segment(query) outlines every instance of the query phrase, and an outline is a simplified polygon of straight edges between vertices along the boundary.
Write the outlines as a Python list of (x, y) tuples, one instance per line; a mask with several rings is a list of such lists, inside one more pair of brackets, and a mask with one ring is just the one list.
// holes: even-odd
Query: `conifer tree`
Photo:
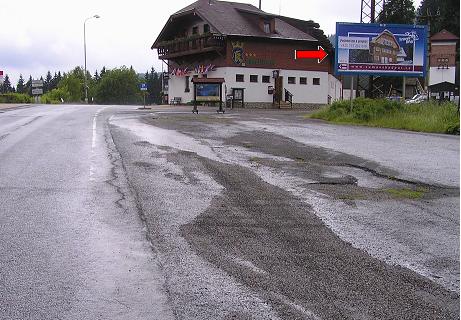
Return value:
[(19, 93), (23, 93), (27, 92), (24, 90), (26, 89), (25, 87), (24, 78), (23, 80), (22, 74), (20, 74), (16, 89), (17, 92)]
[(31, 95), (32, 85), (32, 76), (30, 75), (28, 80), (25, 85), (25, 93), (29, 94), (30, 95)]
[(44, 88), (43, 86), (44, 92), (45, 93), (51, 91), (53, 89), (52, 84), (52, 79), (53, 79), (50, 71), (48, 71), (44, 82)]
[(4, 80), (4, 81), (1, 87), (1, 92), (4, 93), (8, 93), (13, 91), (13, 87), (12, 89), (11, 84), (8, 74), (6, 74)]

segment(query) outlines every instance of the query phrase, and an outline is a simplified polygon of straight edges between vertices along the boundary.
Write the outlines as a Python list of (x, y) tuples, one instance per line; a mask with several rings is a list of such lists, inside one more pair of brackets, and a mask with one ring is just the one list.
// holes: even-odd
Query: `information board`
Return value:
[(220, 101), (220, 88), (221, 84), (207, 83), (205, 84), (197, 84), (196, 87), (196, 100), (199, 101)]

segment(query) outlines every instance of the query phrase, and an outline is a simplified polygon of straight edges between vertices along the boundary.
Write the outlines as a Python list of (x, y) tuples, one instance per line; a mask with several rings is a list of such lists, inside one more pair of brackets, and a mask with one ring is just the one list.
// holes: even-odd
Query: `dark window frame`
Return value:
[(287, 78), (288, 84), (296, 84), (296, 77), (289, 77)]
[(313, 85), (320, 85), (320, 78), (313, 78)]
[(269, 21), (264, 21), (263, 24), (263, 32), (267, 34), (270, 34), (271, 32), (271, 25)]
[(258, 75), (250, 75), (250, 82), (253, 83), (258, 83)]
[(236, 82), (245, 82), (244, 79), (244, 74), (236, 74), (236, 79), (235, 77)]
[(209, 24), (204, 24), (203, 27), (203, 33), (208, 33), (210, 32), (210, 28)]
[(303, 85), (307, 85), (307, 77), (300, 77), (299, 82), (299, 84)]
[(263, 75), (262, 78), (262, 83), (270, 83), (270, 76), (267, 76)]

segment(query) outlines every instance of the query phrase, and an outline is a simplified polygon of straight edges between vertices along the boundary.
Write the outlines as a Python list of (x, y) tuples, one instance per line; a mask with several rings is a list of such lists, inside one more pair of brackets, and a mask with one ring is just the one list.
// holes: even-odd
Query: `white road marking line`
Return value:
[(110, 106), (105, 106), (107, 107), (100, 108), (95, 114), (93, 118), (92, 129), (92, 138), (91, 153), (90, 170), (89, 174), (90, 178), (90, 181), (92, 181), (95, 170), (94, 159), (94, 151), (96, 146), (97, 128), (97, 119), (101, 112)]

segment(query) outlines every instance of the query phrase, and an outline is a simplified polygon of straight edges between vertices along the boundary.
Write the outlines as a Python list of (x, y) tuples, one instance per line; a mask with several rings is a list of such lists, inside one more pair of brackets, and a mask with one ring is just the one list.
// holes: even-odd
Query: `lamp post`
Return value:
[(85, 103), (88, 104), (88, 95), (87, 76), (87, 67), (86, 48), (86, 22), (91, 19), (94, 18), (96, 18), (97, 19), (101, 17), (99, 15), (95, 15), (85, 19), (84, 24), (84, 77), (85, 95)]

